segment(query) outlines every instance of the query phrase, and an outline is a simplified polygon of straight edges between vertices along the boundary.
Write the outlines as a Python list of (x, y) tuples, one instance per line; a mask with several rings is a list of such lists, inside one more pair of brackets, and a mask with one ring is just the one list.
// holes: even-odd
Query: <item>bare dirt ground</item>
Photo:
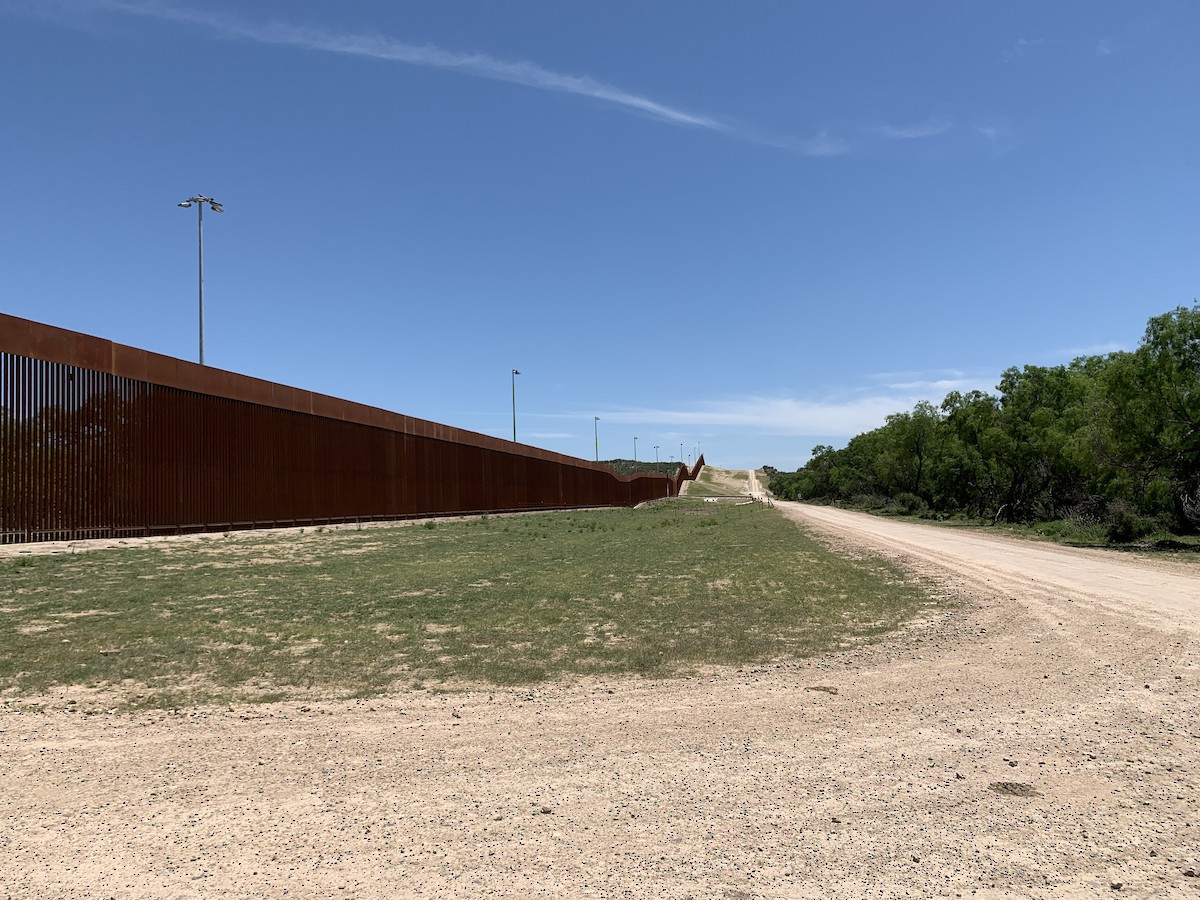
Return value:
[(698, 497), (744, 497), (752, 496), (747, 484), (753, 484), (754, 473), (741, 470), (728, 470), (706, 465), (701, 468), (698, 479), (686, 481), (681, 485), (680, 496), (697, 498)]
[(447, 695), (411, 694), (386, 699), (86, 717), (65, 711), (0, 714), (0, 895), (16, 897), (646, 897), (1200, 897), (1200, 579), (1193, 568), (963, 534), (779, 502), (786, 514), (812, 523), (847, 553), (884, 553), (904, 562), (945, 596), (947, 606), (882, 643), (829, 657), (663, 681), (621, 679)]

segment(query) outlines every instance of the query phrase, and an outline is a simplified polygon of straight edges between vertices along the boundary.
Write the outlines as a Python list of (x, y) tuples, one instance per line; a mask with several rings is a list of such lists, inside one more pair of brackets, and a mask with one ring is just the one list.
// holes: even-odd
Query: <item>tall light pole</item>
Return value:
[(513, 442), (516, 443), (517, 439), (516, 412), (515, 399), (515, 377), (521, 374), (520, 370), (512, 369), (512, 406), (513, 428)]
[(657, 466), (659, 463), (659, 455), (658, 453), (659, 449), (659, 445), (654, 445), (653, 448), (655, 450), (656, 458), (655, 462)]
[(636, 466), (637, 458), (637, 440), (638, 440), (637, 436), (634, 436), (633, 441), (634, 445), (634, 449), (633, 460)]
[(684, 462), (683, 444), (681, 441), (680, 448), (680, 453), (679, 458), (682, 465)]
[(204, 366), (204, 290), (203, 267), (204, 262), (203, 245), (203, 210), (206, 202), (214, 212), (220, 213), (224, 212), (221, 204), (213, 198), (199, 195), (178, 203), (179, 207), (188, 208), (196, 203), (198, 211), (198, 282), (199, 304), (199, 364)]
[(595, 415), (594, 420), (595, 446), (595, 459), (598, 463), (599, 458), (598, 441), (598, 425), (599, 417)]

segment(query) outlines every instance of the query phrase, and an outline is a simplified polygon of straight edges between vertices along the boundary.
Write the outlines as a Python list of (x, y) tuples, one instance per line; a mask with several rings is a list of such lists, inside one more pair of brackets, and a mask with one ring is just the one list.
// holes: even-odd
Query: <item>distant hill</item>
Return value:
[(685, 484), (682, 493), (689, 497), (747, 497), (749, 493), (749, 482), (748, 473), (744, 470), (728, 470), (706, 465), (699, 474), (698, 478)]

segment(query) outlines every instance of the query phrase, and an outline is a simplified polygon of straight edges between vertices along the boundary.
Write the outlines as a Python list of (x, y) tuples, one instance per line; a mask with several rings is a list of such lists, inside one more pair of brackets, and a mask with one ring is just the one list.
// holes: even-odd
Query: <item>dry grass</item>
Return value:
[(728, 507), (679, 499), (641, 509), (555, 513), (364, 530), (279, 535), (259, 533), (0, 563), (0, 699), (23, 702), (75, 690), (89, 705), (172, 705), (295, 697), (364, 696), (416, 686), (449, 686), (482, 682), (517, 684), (570, 675), (636, 673), (663, 675), (713, 664), (739, 664), (779, 657), (820, 653), (892, 629), (926, 601), (919, 590), (883, 562), (839, 559), (791, 523), (758, 505)]

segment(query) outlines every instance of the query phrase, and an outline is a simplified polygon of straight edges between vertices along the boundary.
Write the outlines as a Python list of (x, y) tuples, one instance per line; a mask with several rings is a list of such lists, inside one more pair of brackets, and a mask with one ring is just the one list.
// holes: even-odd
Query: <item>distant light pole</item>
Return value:
[(595, 460), (599, 462), (598, 435), (598, 427), (599, 417), (595, 415), (594, 420), (595, 446)]
[(198, 282), (199, 304), (199, 364), (204, 366), (204, 291), (203, 268), (204, 259), (203, 250), (203, 212), (204, 204), (208, 203), (212, 211), (220, 213), (224, 212), (221, 204), (217, 201), (210, 197), (198, 195), (177, 204), (180, 208), (188, 208), (196, 203), (198, 211)]
[(513, 368), (511, 377), (512, 381), (512, 406), (513, 428), (513, 442), (517, 443), (516, 409), (515, 400), (515, 377), (522, 373), (518, 370)]
[(655, 450), (656, 460), (656, 465), (660, 464), (659, 463), (659, 455), (658, 453), (659, 449), (659, 445), (654, 445), (653, 448)]
[(681, 464), (683, 464), (684, 460), (683, 444), (681, 441), (680, 448), (680, 452), (679, 456)]
[(639, 439), (635, 435), (633, 439), (634, 445), (634, 449), (633, 460), (636, 466), (637, 458), (637, 440)]

